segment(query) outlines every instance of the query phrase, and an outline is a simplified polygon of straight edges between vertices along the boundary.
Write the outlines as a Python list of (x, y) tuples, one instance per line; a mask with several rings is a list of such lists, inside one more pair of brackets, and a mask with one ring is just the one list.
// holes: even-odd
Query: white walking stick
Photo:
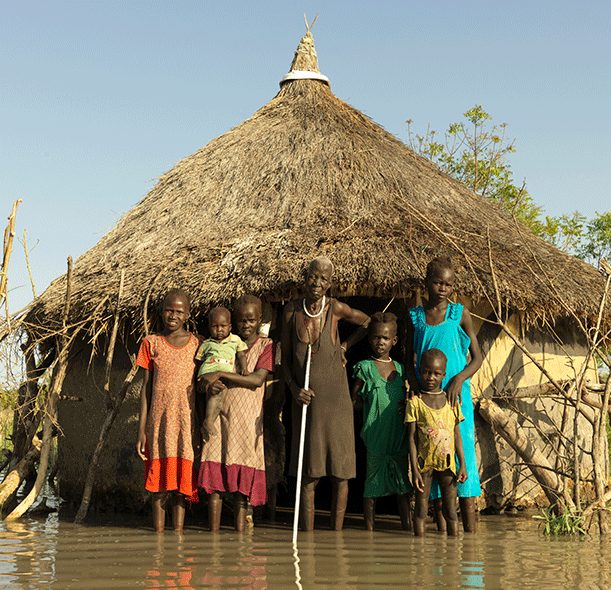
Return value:
[[(298, 462), (297, 467), (296, 492), (294, 514), (293, 533), (292, 540), (294, 545), (297, 539), (299, 516), (300, 507), (301, 485), (303, 466), (303, 460), (305, 440), (307, 413), (307, 405), (303, 403), (302, 410)], [(305, 373), (303, 389), (309, 389), (311, 358), (311, 344), (308, 344), (306, 358)]]

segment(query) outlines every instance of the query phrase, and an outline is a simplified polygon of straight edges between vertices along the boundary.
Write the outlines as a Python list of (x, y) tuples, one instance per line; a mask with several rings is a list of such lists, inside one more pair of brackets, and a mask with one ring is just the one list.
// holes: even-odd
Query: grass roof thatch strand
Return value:
[[(227, 304), (245, 292), (278, 300), (294, 294), (302, 280), (304, 266), (313, 257), (323, 253), (333, 259), (337, 271), (335, 292), (342, 296), (408, 296), (421, 286), (426, 262), (439, 253), (451, 254), (457, 267), (457, 290), (477, 300), (494, 294), (488, 249), (495, 263), (497, 285), (506, 305), (533, 318), (565, 316), (567, 304), (583, 317), (594, 317), (603, 282), (596, 269), (538, 239), (495, 205), (477, 195), (420, 156), (359, 111), (337, 98), (325, 82), (314, 80), (285, 81), (276, 96), (247, 120), (183, 160), (162, 176), (156, 186), (98, 244), (80, 257), (75, 265), (73, 318), (85, 318), (103, 297), (116, 292), (121, 268), (126, 270), (126, 288), (121, 311), (133, 330), (143, 330), (143, 303), (150, 289), (151, 301), (157, 301), (169, 287), (180, 286), (192, 294), (194, 313), (202, 313), (212, 304)], [(65, 278), (60, 276), (32, 306), (27, 320), (46, 324), (59, 321)], [(320, 72), (312, 37), (309, 30), (300, 43), (290, 69)]]

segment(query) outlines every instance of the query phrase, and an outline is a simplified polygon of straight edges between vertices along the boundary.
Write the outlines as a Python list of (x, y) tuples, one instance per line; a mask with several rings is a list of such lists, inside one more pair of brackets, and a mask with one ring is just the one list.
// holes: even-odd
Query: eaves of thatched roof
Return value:
[[(125, 288), (120, 310), (132, 329), (141, 329), (145, 297), (154, 302), (169, 287), (179, 286), (191, 293), (196, 314), (214, 303), (228, 303), (247, 292), (278, 300), (289, 296), (299, 286), (305, 262), (322, 252), (336, 263), (337, 295), (407, 296), (420, 286), (426, 262), (434, 255), (449, 254), (457, 266), (457, 289), (476, 299), (496, 298), (496, 290), (505, 306), (532, 318), (568, 316), (570, 307), (580, 317), (594, 317), (604, 281), (594, 268), (538, 239), (495, 205), (465, 188), (353, 107), (337, 98), (323, 79), (296, 79), (283, 82), (277, 95), (243, 123), (214, 140), (164, 174), (148, 195), (122, 218), (114, 229), (75, 262), (72, 321), (86, 319), (105, 296), (115, 299), (121, 269), (125, 269)], [(65, 277), (58, 278), (32, 305), (27, 319), (49, 325), (59, 321), (65, 290)], [(319, 71), (311, 32), (300, 41), (290, 71)]]

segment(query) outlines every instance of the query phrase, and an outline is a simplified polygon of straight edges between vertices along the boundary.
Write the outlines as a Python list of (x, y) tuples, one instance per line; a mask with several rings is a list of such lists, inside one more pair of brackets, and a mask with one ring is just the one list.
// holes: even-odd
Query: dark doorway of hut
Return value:
[[(366, 471), (366, 450), (360, 436), (361, 427), (363, 423), (362, 412), (354, 412), (354, 422), (357, 476), (349, 482), (348, 516), (345, 527), (363, 527), (363, 494)], [(394, 299), (387, 311), (395, 314), (398, 319), (399, 341), (390, 354), (393, 359), (403, 363), (405, 352), (406, 319), (409, 307), (413, 305), (413, 300)], [(331, 486), (329, 478), (324, 478), (319, 481), (316, 491), (317, 528), (325, 528), (327, 524), (324, 516), (319, 517), (318, 511), (329, 512), (331, 505)], [(348, 297), (339, 299), (352, 307), (359, 309), (370, 315), (385, 309), (391, 298)], [(286, 485), (279, 485), (277, 493), (277, 507), (281, 509), (277, 517), (281, 519), (280, 512), (291, 511), (291, 519), (295, 498), (295, 478), (286, 475)], [(350, 388), (352, 387), (352, 368), (357, 361), (370, 357), (371, 352), (366, 338), (351, 348), (347, 356), (347, 369)], [(291, 418), (292, 407), (290, 394), (287, 390), (282, 418), (286, 433), (285, 438), (286, 458), (285, 474), (287, 474), (291, 448), (292, 423)], [(376, 505), (376, 516), (397, 516), (397, 526), (399, 521), (395, 496), (378, 498)], [(345, 338), (352, 331), (354, 327), (340, 324), (340, 338)], [(384, 528), (381, 522), (376, 528)]]

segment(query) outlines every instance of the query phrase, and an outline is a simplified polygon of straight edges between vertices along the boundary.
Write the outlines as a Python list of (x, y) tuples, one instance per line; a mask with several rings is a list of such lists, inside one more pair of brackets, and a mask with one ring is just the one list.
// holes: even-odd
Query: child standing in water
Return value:
[(145, 370), (141, 393), (138, 439), (136, 449), (138, 456), (145, 461), (145, 489), (153, 494), (153, 522), (156, 532), (163, 532), (165, 524), (165, 510), (168, 499), (172, 497), (172, 520), (175, 531), (181, 531), (184, 525), (185, 501), (195, 490), (193, 472), (194, 451), (193, 446), (194, 389), (195, 381), (195, 354), (199, 345), (198, 339), (184, 328), (190, 314), (190, 301), (188, 295), (180, 289), (173, 289), (167, 293), (163, 301), (161, 316), (163, 327), (161, 334), (148, 335), (141, 344), (137, 358), (137, 365)]
[(359, 362), (355, 365), (353, 373), (355, 380), (352, 390), (353, 403), (358, 406), (358, 395), (364, 402), (364, 417), (361, 437), (367, 449), (367, 473), (364, 490), (363, 507), (366, 530), (374, 530), (376, 497), (396, 495), (403, 530), (411, 529), (408, 495), (410, 486), (407, 480), (407, 459), (408, 453), (406, 433), (399, 408), (405, 399), (404, 372), (403, 365), (389, 357), (390, 351), (397, 341), (397, 320), (395, 314), (378, 312), (372, 315), (368, 330), (368, 338), (372, 351), (371, 358)]
[[(439, 349), (430, 349), (422, 354), (419, 371), (421, 379), (420, 396), (415, 396), (407, 401), (405, 421), (408, 425), (409, 451), (413, 482), (416, 492), (414, 523), (414, 532), (416, 536), (424, 536), (424, 525), (428, 510), (428, 501), (432, 480), (437, 481), (441, 491), (442, 508), (449, 536), (458, 536), (458, 523), (456, 511), (456, 481), (463, 483), (467, 478), (459, 423), (464, 419), (459, 406), (451, 407), (440, 385), (446, 373), (446, 357)], [(458, 471), (454, 455), (458, 458), (459, 466)]]
[[(208, 315), (210, 338), (203, 341), (196, 355), (196, 360), (203, 362), (198, 372), (198, 381), (209, 384), (214, 382), (206, 378), (207, 374), (211, 379), (213, 373), (222, 372), (234, 372), (234, 368), (237, 369), (237, 373), (243, 376), (248, 376), (246, 353), (248, 346), (240, 337), (231, 333), (231, 314), (229, 310), (223, 307), (214, 307)], [(208, 394), (206, 406), (206, 414), (203, 426), (203, 432), (204, 440), (208, 440), (209, 436), (217, 433), (214, 425), (220, 413), (224, 394)]]
[[(464, 419), (459, 425), (464, 449), (466, 471), (470, 474), (468, 480), (458, 484), (458, 493), (464, 532), (476, 532), (475, 497), (480, 496), (481, 492), (475, 448), (474, 414), (470, 386), (470, 379), (482, 365), (482, 355), (475, 333), (470, 313), (463, 305), (451, 302), (455, 277), (451, 261), (447, 257), (434, 258), (427, 266), (426, 281), (428, 299), (424, 305), (409, 310), (407, 349), (406, 369), (411, 391), (417, 393), (421, 387), (418, 378), (422, 354), (432, 348), (440, 349), (447, 358), (446, 373), (441, 385), (447, 393), (448, 400), (452, 406), (459, 403)], [(433, 481), (430, 497), (435, 500), (436, 515), (439, 531), (445, 528), (441, 509), (439, 486)], [(467, 352), (471, 359), (467, 363)]]

